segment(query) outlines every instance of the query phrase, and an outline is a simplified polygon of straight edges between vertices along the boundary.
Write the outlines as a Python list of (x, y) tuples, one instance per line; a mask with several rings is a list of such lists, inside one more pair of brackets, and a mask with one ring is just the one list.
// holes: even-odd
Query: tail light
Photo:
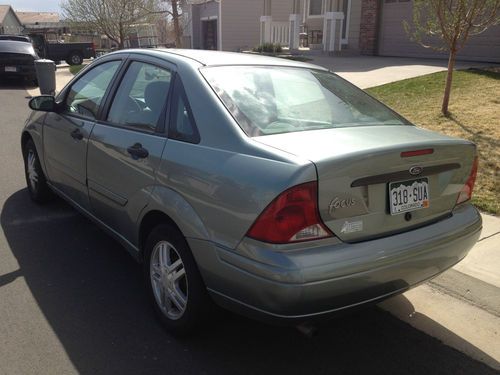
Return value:
[(317, 182), (311, 182), (295, 186), (285, 191), (272, 201), (256, 220), (248, 232), (247, 236), (263, 242), (272, 243), (287, 243), (304, 241), (329, 237), (334, 236), (325, 226), (320, 217), (317, 202)]
[(466, 182), (458, 196), (456, 203), (457, 204), (459, 204), (467, 201), (471, 199), (477, 175), (478, 167), (478, 157), (476, 156), (474, 160), (472, 168), (469, 176)]

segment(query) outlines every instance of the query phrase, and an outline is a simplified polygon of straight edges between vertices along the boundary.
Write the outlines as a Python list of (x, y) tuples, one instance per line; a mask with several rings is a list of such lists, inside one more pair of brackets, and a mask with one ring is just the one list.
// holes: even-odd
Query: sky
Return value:
[(59, 5), (61, 0), (4, 0), (0, 2), (0, 3), (5, 4), (9, 4), (17, 11), (26, 11), (55, 12), (61, 12)]

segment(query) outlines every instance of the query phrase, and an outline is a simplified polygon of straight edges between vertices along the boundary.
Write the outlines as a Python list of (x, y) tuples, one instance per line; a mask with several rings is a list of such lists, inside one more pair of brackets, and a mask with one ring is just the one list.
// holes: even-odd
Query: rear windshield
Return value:
[(381, 125), (409, 125), (407, 121), (362, 91), (336, 75), (325, 71), (299, 68), (249, 66), (220, 66), (201, 69), (202, 74), (248, 136), (259, 136), (273, 134), (342, 127)]
[(0, 40), (0, 53), (8, 53), (25, 54), (33, 56), (36, 56), (34, 49), (31, 43), (17, 41), (9, 40)]

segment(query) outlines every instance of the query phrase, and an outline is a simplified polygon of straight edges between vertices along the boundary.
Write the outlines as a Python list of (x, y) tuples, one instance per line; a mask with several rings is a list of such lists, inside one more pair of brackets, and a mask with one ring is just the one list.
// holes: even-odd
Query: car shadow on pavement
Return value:
[(197, 335), (189, 338), (176, 339), (164, 331), (154, 317), (143, 290), (141, 268), (117, 243), (59, 199), (43, 206), (32, 204), (25, 188), (8, 197), (1, 213), (0, 221), (9, 246), (19, 265), (19, 270), (7, 275), (0, 275), (0, 286), (20, 277), (24, 279), (43, 314), (78, 372), (82, 374), (116, 373), (123, 374), (268, 374), (360, 374), (495, 374), (496, 372), (483, 364), (475, 361), (404, 323), (376, 307), (369, 307), (321, 324), (319, 334), (312, 338), (305, 337), (293, 328), (270, 326), (228, 313), (222, 313)]
[(37, 87), (31, 82), (29, 82), (21, 78), (17, 77), (1, 77), (0, 80), (0, 90), (26, 90), (33, 89)]

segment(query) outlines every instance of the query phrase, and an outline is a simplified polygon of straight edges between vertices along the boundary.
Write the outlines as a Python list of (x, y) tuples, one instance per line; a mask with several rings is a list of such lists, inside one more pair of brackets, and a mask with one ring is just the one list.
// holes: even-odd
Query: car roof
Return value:
[(296, 67), (313, 69), (328, 70), (319, 66), (289, 59), (266, 56), (254, 53), (243, 53), (203, 50), (187, 49), (133, 49), (131, 50), (123, 50), (118, 52), (125, 52), (152, 55), (158, 57), (172, 55), (179, 57), (189, 63), (197, 62), (199, 64), (205, 66), (240, 65), (258, 65), (275, 66)]

